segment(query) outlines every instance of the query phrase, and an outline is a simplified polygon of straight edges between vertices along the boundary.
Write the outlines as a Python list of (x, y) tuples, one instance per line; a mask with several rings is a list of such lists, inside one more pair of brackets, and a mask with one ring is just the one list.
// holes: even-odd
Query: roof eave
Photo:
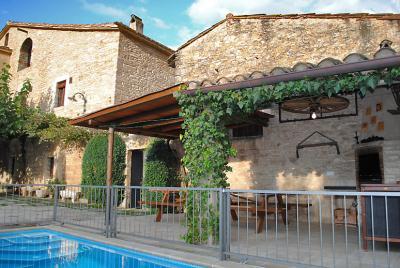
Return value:
[(168, 57), (169, 57), (174, 54), (175, 51), (168, 47), (144, 35), (137, 32), (126, 25), (120, 22), (115, 22), (115, 24), (121, 32), (127, 34), (136, 39), (152, 47), (166, 55)]

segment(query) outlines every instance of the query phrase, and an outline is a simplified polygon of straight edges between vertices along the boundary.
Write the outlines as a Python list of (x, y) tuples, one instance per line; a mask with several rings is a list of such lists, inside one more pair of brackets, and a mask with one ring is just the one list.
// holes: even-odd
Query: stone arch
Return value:
[(32, 49), (33, 43), (31, 38), (27, 38), (23, 43), (20, 49), (19, 59), (18, 64), (18, 71), (24, 69), (31, 66), (31, 59)]

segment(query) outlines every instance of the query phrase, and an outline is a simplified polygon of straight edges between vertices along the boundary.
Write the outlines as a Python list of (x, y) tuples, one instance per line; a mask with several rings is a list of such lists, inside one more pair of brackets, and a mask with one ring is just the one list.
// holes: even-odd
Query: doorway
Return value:
[[(144, 158), (143, 155), (143, 150), (132, 150), (131, 159), (131, 185), (129, 186), (140, 186), (142, 185), (143, 177), (143, 162)], [(133, 189), (131, 193), (131, 203), (133, 208), (138, 208), (140, 205), (140, 189)]]
[(381, 154), (379, 150), (367, 150), (369, 151), (359, 152), (358, 157), (358, 185), (365, 184), (382, 184), (383, 182), (382, 162), (382, 158)]

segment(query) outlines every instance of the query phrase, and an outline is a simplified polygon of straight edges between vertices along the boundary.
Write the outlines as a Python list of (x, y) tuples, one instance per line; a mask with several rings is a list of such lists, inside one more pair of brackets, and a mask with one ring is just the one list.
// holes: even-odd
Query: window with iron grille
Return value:
[(240, 138), (255, 137), (259, 137), (263, 136), (263, 127), (259, 125), (255, 125), (251, 124), (253, 125), (249, 125), (233, 128), (232, 131), (232, 137), (235, 138)]
[(66, 84), (66, 80), (60, 82), (58, 82), (56, 86), (56, 96), (55, 107), (59, 107), (64, 106), (65, 92)]

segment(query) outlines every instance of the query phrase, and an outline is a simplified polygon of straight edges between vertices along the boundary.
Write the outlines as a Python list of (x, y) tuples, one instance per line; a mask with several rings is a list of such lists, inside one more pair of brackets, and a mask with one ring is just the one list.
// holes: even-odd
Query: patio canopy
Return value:
[[(105, 108), (83, 116), (70, 120), (69, 123), (73, 125), (105, 130), (111, 127), (116, 131), (133, 134), (171, 139), (178, 138), (182, 131), (181, 126), (183, 119), (179, 116), (180, 108), (176, 100), (172, 94), (180, 89), (183, 84), (179, 84), (172, 87), (140, 97), (124, 103)], [(258, 110), (255, 114), (248, 116), (241, 117), (236, 119), (234, 124), (230, 124), (226, 127), (232, 128), (250, 124), (255, 124), (267, 126), (269, 118), (274, 116)]]
[[(181, 89), (182, 83), (141, 97), (121, 104), (116, 105), (70, 120), (69, 124), (98, 129), (109, 129), (107, 172), (107, 186), (112, 184), (112, 162), (114, 135), (114, 131), (171, 139), (178, 138), (182, 130), (181, 125), (183, 121), (179, 114), (180, 108), (173, 94)], [(186, 84), (190, 88), (184, 92), (193, 95), (198, 89), (204, 92), (250, 88), (263, 85), (272, 85), (281, 82), (293, 81), (308, 78), (314, 78), (389, 68), (400, 66), (400, 56), (390, 47), (391, 41), (385, 40), (381, 43), (381, 48), (374, 55), (372, 60), (361, 54), (355, 53), (350, 54), (342, 61), (330, 58), (323, 59), (318, 65), (307, 63), (298, 63), (292, 68), (274, 68), (270, 73), (254, 72), (250, 75), (237, 75), (234, 79), (220, 78), (214, 83), (206, 79), (202, 83), (190, 82)], [(267, 126), (269, 118), (274, 116), (258, 110), (255, 114), (233, 119), (229, 127), (235, 127), (250, 124), (257, 124)]]

